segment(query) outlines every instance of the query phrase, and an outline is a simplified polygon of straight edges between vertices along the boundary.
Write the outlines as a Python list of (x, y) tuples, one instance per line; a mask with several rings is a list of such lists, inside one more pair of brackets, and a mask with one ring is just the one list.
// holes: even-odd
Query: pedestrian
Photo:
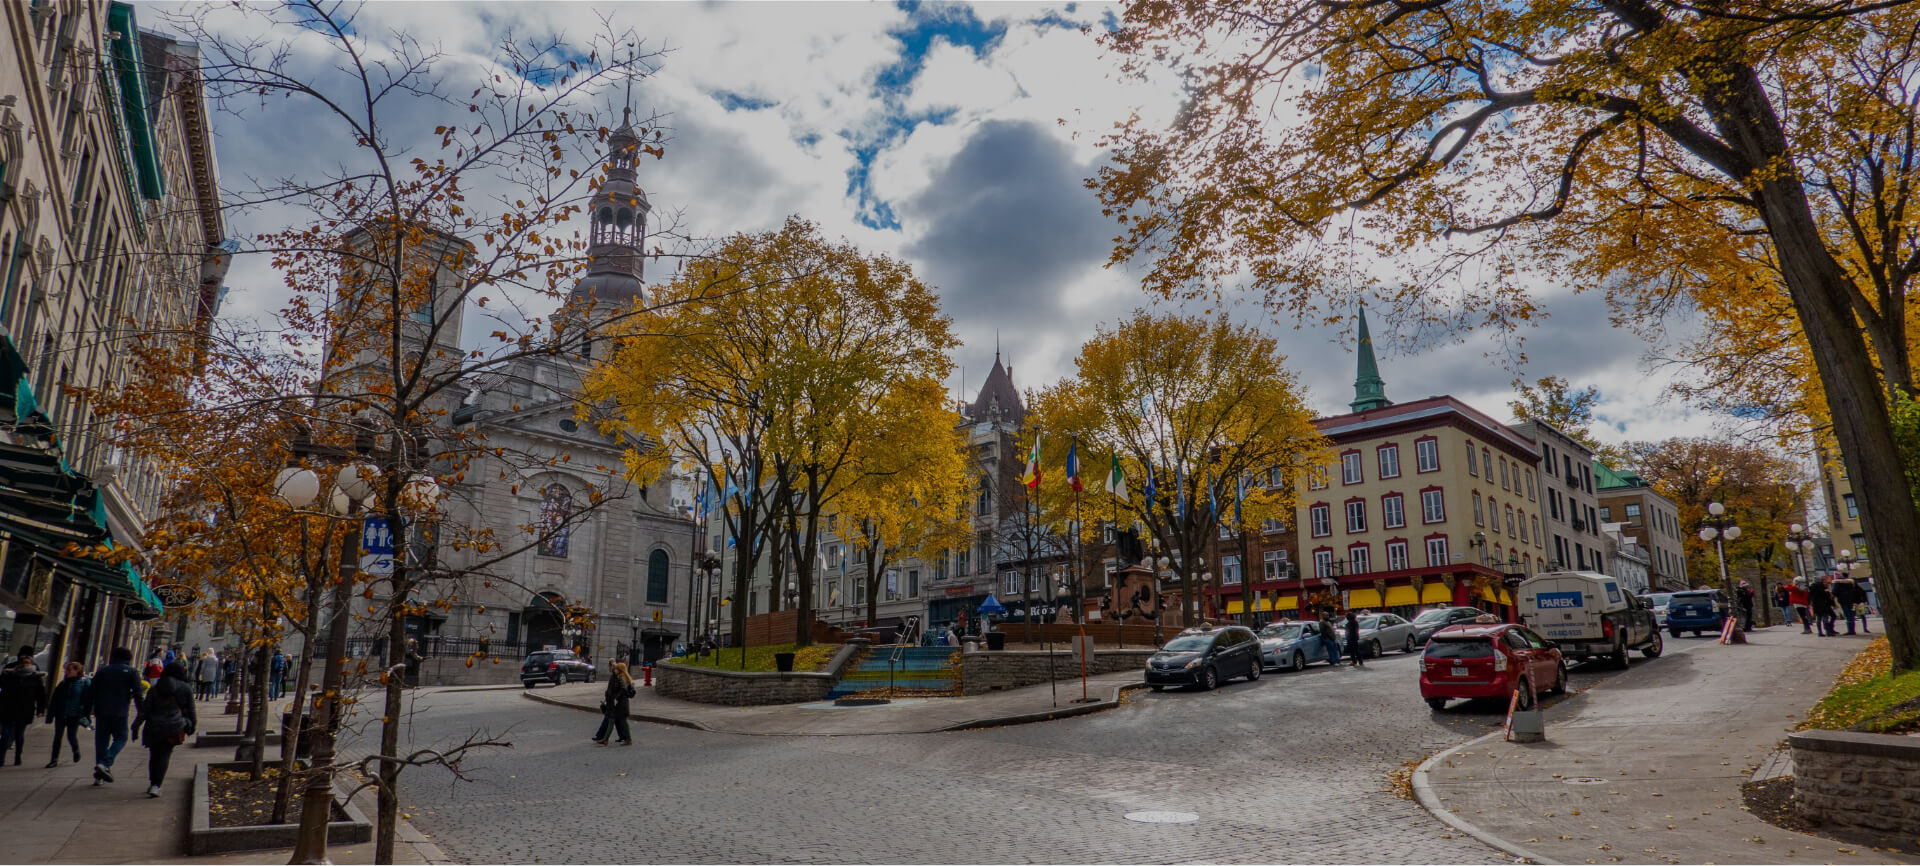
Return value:
[(222, 686), (221, 695), (230, 701), (238, 698), (238, 688), (239, 662), (237, 652), (230, 650), (223, 655), (222, 666)]
[(160, 653), (156, 652), (147, 662), (143, 671), (143, 678), (148, 685), (159, 678), (166, 663)]
[(0, 764), (4, 764), (7, 748), (12, 747), (15, 766), (22, 764), (25, 734), (35, 718), (45, 712), (47, 705), (47, 695), (42, 676), (33, 661), (34, 647), (30, 644), (21, 648), (15, 661), (0, 673)]
[(1743, 615), (1742, 631), (1751, 631), (1753, 627), (1755, 591), (1747, 580), (1739, 580), (1736, 590), (1736, 596)]
[(1350, 658), (1350, 664), (1355, 667), (1364, 667), (1364, 663), (1357, 612), (1349, 608), (1345, 621), (1346, 637), (1346, 650)]
[(46, 721), (54, 726), (51, 759), (46, 768), (58, 767), (61, 739), (64, 734), (73, 757), (73, 763), (78, 764), (81, 760), (78, 733), (79, 728), (91, 723), (84, 702), (91, 680), (85, 676), (83, 665), (76, 661), (68, 661), (63, 667), (64, 677), (54, 689), (47, 703)]
[(1822, 579), (1810, 582), (1808, 590), (1809, 604), (1813, 613), (1818, 633), (1823, 636), (1836, 636), (1834, 599), (1826, 581)]
[(1341, 659), (1339, 645), (1329, 609), (1322, 609), (1318, 623), (1319, 638), (1324, 655), (1329, 665), (1338, 665)]
[[(185, 664), (177, 661), (164, 669), (162, 674), (139, 705), (139, 713), (133, 724), (133, 729), (150, 752), (148, 798), (159, 798), (173, 750), (194, 733), (197, 723), (193, 692)], [(202, 660), (213, 658), (209, 650)]]
[(1843, 574), (1832, 580), (1831, 591), (1835, 605), (1846, 622), (1848, 635), (1855, 635), (1855, 607), (1863, 600), (1856, 582), (1847, 575)]
[(219, 681), (221, 673), (221, 661), (209, 647), (202, 652), (194, 666), (193, 679), (196, 685), (195, 696), (200, 700), (211, 700), (214, 695), (215, 684)]
[(117, 647), (111, 651), (109, 663), (95, 672), (84, 700), (93, 717), (96, 762), (93, 769), (94, 785), (112, 781), (111, 768), (118, 754), (128, 741), (129, 708), (138, 704), (141, 696), (141, 678), (130, 665), (133, 655), (129, 648)]
[(1789, 591), (1789, 600), (1796, 618), (1803, 627), (1803, 633), (1812, 633), (1812, 617), (1809, 607), (1808, 578), (1801, 576), (1794, 579), (1792, 587)]
[(1867, 624), (1868, 615), (1878, 613), (1872, 579), (1868, 577), (1855, 579), (1856, 584), (1860, 591), (1860, 596), (1862, 600), (1862, 613), (1860, 617), (1860, 629), (1863, 634), (1872, 634)]
[(1772, 603), (1779, 613), (1780, 617), (1780, 624), (1791, 624), (1793, 620), (1793, 609), (1786, 584), (1776, 585), (1772, 594)]
[(268, 691), (268, 701), (277, 700), (281, 697), (282, 685), (287, 658), (277, 647), (269, 662)]
[[(172, 663), (177, 660), (175, 651), (172, 647), (168, 647), (161, 659), (161, 669), (164, 670), (164, 666)], [(157, 680), (161, 674), (157, 670), (148, 680)]]
[(591, 741), (606, 746), (609, 734), (617, 732), (621, 745), (633, 745), (629, 722), (630, 701), (637, 693), (625, 662), (614, 662), (611, 666), (612, 672), (600, 706), (602, 714), (601, 724)]

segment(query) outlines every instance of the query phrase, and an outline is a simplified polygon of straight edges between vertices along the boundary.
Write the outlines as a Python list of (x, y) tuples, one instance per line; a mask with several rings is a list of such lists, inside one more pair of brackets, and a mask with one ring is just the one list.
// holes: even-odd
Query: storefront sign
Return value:
[(170, 609), (181, 609), (190, 607), (196, 604), (199, 599), (199, 591), (194, 587), (183, 584), (163, 584), (154, 586), (152, 590), (165, 606)]
[(158, 619), (161, 615), (161, 611), (152, 608), (143, 603), (136, 601), (127, 606), (123, 612), (123, 616), (130, 621), (148, 621)]

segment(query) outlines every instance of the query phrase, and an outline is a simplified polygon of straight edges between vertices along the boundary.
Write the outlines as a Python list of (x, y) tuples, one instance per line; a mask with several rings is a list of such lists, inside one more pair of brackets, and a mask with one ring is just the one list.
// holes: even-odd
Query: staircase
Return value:
[(884, 694), (891, 683), (897, 690), (893, 696), (943, 696), (958, 695), (959, 687), (956, 665), (959, 650), (947, 647), (905, 647), (881, 646), (870, 649), (860, 661), (841, 677), (827, 696), (828, 700), (865, 693)]

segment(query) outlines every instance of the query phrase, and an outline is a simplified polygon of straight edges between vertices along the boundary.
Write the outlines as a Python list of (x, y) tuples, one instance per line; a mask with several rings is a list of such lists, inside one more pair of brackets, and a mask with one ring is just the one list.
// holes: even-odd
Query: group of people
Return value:
[[(241, 687), (240, 667), (243, 663), (239, 651), (234, 649), (216, 652), (213, 648), (198, 648), (181, 658), (172, 648), (155, 650), (146, 663), (147, 679), (156, 679), (165, 667), (177, 661), (186, 667), (190, 675), (188, 679), (195, 699), (205, 701), (221, 699), (232, 700), (238, 698)], [(295, 665), (293, 657), (277, 648), (269, 660), (268, 700), (277, 700), (287, 692)]]
[(49, 769), (59, 766), (63, 740), (76, 765), (82, 762), (78, 729), (90, 726), (94, 732), (94, 786), (114, 782), (111, 770), (119, 751), (135, 736), (150, 751), (148, 798), (158, 798), (173, 750), (194, 733), (197, 723), (194, 688), (184, 660), (155, 658), (145, 673), (134, 669), (132, 651), (123, 647), (112, 649), (108, 662), (88, 677), (78, 661), (63, 664), (62, 677), (51, 689), (33, 659), (34, 647), (26, 645), (0, 675), (0, 765), (10, 748), (15, 766), (22, 765), (26, 733), (38, 716), (55, 727)]
[(1844, 617), (1847, 635), (1856, 635), (1856, 615), (1860, 634), (1870, 634), (1866, 617), (1871, 613), (1872, 599), (1869, 591), (1861, 586), (1859, 581), (1843, 574), (1838, 576), (1795, 577), (1791, 584), (1776, 587), (1771, 600), (1785, 622), (1802, 624), (1804, 633), (1832, 636), (1838, 635), (1837, 622)]

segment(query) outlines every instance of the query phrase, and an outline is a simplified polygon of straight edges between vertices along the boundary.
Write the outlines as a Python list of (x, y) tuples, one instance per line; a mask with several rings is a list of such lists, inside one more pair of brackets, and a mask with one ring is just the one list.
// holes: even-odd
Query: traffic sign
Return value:
[(361, 572), (372, 575), (384, 576), (391, 575), (394, 570), (394, 545), (391, 531), (385, 517), (369, 516), (364, 519), (359, 567)]

